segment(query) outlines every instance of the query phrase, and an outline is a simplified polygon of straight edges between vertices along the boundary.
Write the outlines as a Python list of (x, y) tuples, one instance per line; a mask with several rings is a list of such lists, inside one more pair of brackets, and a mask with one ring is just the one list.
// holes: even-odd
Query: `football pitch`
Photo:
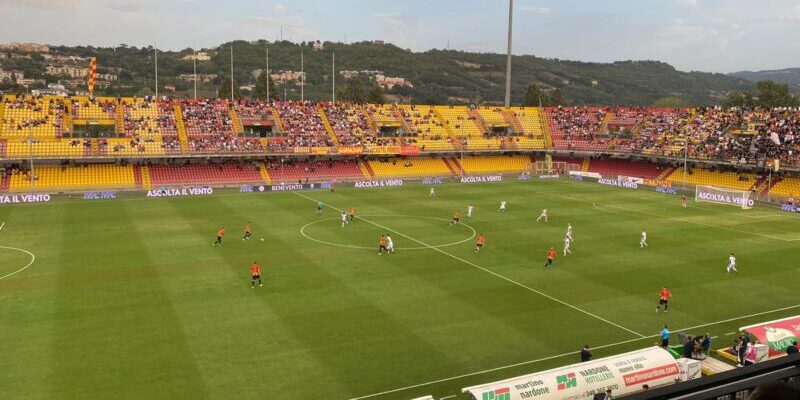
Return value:
[[(654, 345), (659, 330), (665, 322), (674, 332), (711, 333), (715, 349), (732, 343), (736, 327), (800, 313), (797, 283), (800, 279), (800, 219), (795, 215), (761, 207), (746, 211), (733, 207), (692, 202), (683, 210), (679, 198), (645, 189), (627, 190), (568, 180), (436, 185), (436, 198), (428, 198), (429, 186), (253, 194), (225, 193), (207, 197), (103, 200), (93, 202), (57, 199), (48, 204), (0, 207), (0, 371), (0, 397), (11, 399), (408, 399), (427, 394), (443, 397), (458, 395), (461, 388), (577, 362), (581, 346), (591, 344), (595, 358)], [(655, 313), (660, 287), (668, 286), (673, 294), (669, 313)], [(378, 236), (391, 234), (397, 253), (378, 255)], [(260, 262), (265, 285), (250, 288), (250, 265)], [(561, 254), (567, 223), (574, 227), (572, 255)], [(359, 218), (342, 228), (339, 211), (357, 207)], [(559, 253), (552, 269), (544, 270), (546, 250), (553, 245)], [(727, 256), (734, 251), (740, 274), (726, 275)], [(220, 225), (228, 230), (221, 247), (211, 246)], [(486, 246), (476, 255), (474, 235), (485, 233)], [(253, 240), (241, 241), (244, 225), (253, 222)], [(647, 229), (649, 248), (639, 248), (640, 230)], [(543, 207), (550, 211), (550, 222), (535, 222)], [(456, 209), (461, 210), (463, 224), (449, 224)], [(507, 213), (496, 212), (501, 200), (509, 201)], [(315, 215), (317, 201), (326, 203), (322, 215)], [(475, 206), (473, 218), (465, 218), (468, 203)]]

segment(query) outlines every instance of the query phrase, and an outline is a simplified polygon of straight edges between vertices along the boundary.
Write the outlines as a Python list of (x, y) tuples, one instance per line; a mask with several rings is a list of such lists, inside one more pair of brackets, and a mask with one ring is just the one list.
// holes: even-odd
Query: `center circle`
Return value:
[(12, 269), (6, 270), (4, 269), (0, 270), (0, 280), (10, 277), (25, 270), (35, 262), (35, 255), (32, 253), (26, 250), (14, 247), (0, 246), (0, 265), (11, 266)]
[[(373, 250), (377, 248), (377, 237), (382, 233), (389, 233), (394, 237), (395, 247), (401, 250), (419, 250), (444, 248), (461, 244), (471, 240), (478, 234), (472, 226), (462, 222), (454, 226), (450, 226), (451, 220), (443, 218), (422, 216), (404, 215), (365, 215), (356, 217), (356, 221), (341, 228), (341, 217), (324, 218), (304, 225), (300, 230), (301, 235), (307, 239), (327, 245), (355, 249), (368, 249)], [(425, 224), (422, 228), (429, 231), (432, 227), (439, 225), (463, 231), (466, 227), (469, 237), (462, 239), (454, 239), (448, 242), (439, 244), (431, 244), (426, 242), (425, 238), (420, 239), (419, 233), (408, 227), (393, 229), (378, 221), (385, 218), (398, 219), (405, 219), (404, 223), (414, 222), (434, 222), (438, 225)], [(368, 246), (356, 244), (340, 243), (341, 233), (347, 234), (352, 231), (354, 227), (359, 227), (361, 236), (371, 235), (363, 240), (375, 241), (375, 246)], [(397, 242), (402, 242), (414, 244), (413, 246), (399, 246)], [(322, 234), (318, 230), (322, 227), (328, 230), (328, 235)], [(336, 231), (336, 238), (329, 238), (324, 236), (330, 236)]]

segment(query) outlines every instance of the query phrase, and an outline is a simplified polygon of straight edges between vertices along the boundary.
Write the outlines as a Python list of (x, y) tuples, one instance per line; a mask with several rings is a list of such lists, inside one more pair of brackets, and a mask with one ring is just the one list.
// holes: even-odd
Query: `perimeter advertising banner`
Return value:
[(680, 376), (680, 370), (675, 360), (670, 353), (659, 347), (650, 348), (528, 375), (488, 384), (461, 389), (465, 393), (469, 393), (477, 400), (511, 400), (534, 399), (557, 400), (574, 400), (591, 399), (597, 393), (604, 392), (608, 389), (612, 390), (612, 396), (616, 397), (641, 391), (644, 384), (654, 387), (674, 383)]
[(8, 204), (31, 203), (36, 203), (51, 202), (51, 194), (16, 194), (14, 195), (0, 195), (0, 204)]
[(420, 149), (418, 146), (412, 145), (405, 145), (401, 147), (401, 155), (408, 156), (416, 156), (420, 154)]
[(340, 146), (338, 149), (338, 153), (341, 155), (359, 155), (363, 154), (363, 147), (359, 146)]
[(392, 155), (401, 154), (402, 150), (402, 146), (371, 146), (367, 148), (371, 154), (379, 154)]
[(786, 348), (793, 345), (794, 340), (800, 342), (800, 315), (788, 318), (757, 324), (740, 328), (740, 331), (744, 331), (749, 333), (757, 338), (759, 342), (769, 346), (769, 358), (785, 355)]

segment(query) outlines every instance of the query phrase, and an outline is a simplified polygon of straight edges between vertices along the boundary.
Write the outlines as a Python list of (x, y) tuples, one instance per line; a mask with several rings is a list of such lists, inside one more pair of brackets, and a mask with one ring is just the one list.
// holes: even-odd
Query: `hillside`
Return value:
[[(314, 51), (311, 43), (297, 44), (285, 41), (276, 43), (235, 41), (212, 49), (197, 50), (209, 53), (210, 61), (197, 61), (197, 73), (208, 75), (208, 82), (198, 84), (199, 96), (213, 96), (224, 76), (229, 75), (230, 45), (234, 45), (234, 74), (237, 87), (255, 84), (254, 71), (265, 67), (265, 46), (270, 48), (270, 68), (273, 74), (280, 70), (300, 71), (300, 48), (304, 48), (306, 80), (305, 97), (311, 100), (329, 100), (331, 91), (331, 52), (336, 52), (337, 87), (343, 87), (346, 80), (340, 71), (381, 71), (388, 77), (399, 77), (413, 82), (413, 88), (399, 86), (387, 92), (392, 100), (411, 101), (417, 103), (502, 102), (504, 90), (505, 55), (500, 54), (437, 50), (416, 53), (388, 44), (365, 42), (347, 44), (326, 42), (322, 51)], [(722, 102), (728, 91), (753, 89), (754, 85), (751, 81), (721, 74), (678, 71), (668, 64), (654, 61), (624, 61), (612, 63), (591, 63), (549, 59), (528, 55), (514, 57), (512, 97), (516, 105), (523, 101), (528, 83), (534, 82), (544, 89), (560, 88), (568, 104), (617, 104), (650, 105), (662, 97), (680, 97), (690, 104), (717, 104)], [(39, 54), (24, 56), (8, 53), (0, 62), (2, 69), (23, 71), (26, 78), (40, 79), (31, 88), (49, 83), (69, 81), (80, 90), (85, 90), (81, 80), (47, 74), (46, 66), (59, 66), (64, 61), (53, 61), (59, 56), (98, 57), (98, 72), (116, 74), (119, 80), (110, 82), (107, 87), (97, 89), (98, 94), (113, 95), (145, 95), (153, 93), (154, 71), (152, 49), (121, 45), (115, 48), (75, 47), (52, 46), (46, 60)], [(192, 54), (191, 48), (176, 52), (159, 52), (159, 94), (178, 96), (192, 95), (193, 83), (177, 78), (181, 74), (192, 74), (192, 62), (180, 58)], [(278, 79), (278, 92), (289, 99), (300, 98), (299, 85), (290, 81), (283, 85), (282, 79)], [(26, 89), (6, 83), (0, 90), (17, 91)], [(361, 75), (365, 82), (375, 78), (373, 73)], [(85, 68), (88, 62), (76, 61), (73, 66)]]
[(731, 76), (752, 81), (771, 80), (780, 83), (788, 84), (791, 91), (795, 92), (800, 91), (800, 68), (788, 68), (784, 69), (755, 71), (743, 71), (731, 73), (730, 76)]

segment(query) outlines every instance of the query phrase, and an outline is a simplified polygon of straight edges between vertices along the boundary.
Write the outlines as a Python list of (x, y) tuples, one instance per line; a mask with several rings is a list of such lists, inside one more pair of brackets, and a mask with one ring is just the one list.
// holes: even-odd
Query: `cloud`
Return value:
[(77, 0), (64, 0), (60, 1), (44, 0), (0, 0), (0, 8), (7, 6), (10, 6), (20, 8), (28, 8), (46, 10), (73, 10), (80, 6), (81, 1)]
[(698, 7), (698, 0), (677, 0), (677, 4), (687, 7), (695, 9)]
[(520, 9), (524, 13), (531, 14), (546, 15), (550, 15), (552, 11), (553, 10), (549, 7), (537, 6), (525, 6)]
[(274, 11), (277, 12), (283, 12), (287, 10), (286, 6), (282, 4), (276, 4), (273, 8)]
[(143, 6), (139, 3), (116, 3), (105, 6), (108, 9), (124, 13), (129, 13), (140, 12), (144, 10)]

